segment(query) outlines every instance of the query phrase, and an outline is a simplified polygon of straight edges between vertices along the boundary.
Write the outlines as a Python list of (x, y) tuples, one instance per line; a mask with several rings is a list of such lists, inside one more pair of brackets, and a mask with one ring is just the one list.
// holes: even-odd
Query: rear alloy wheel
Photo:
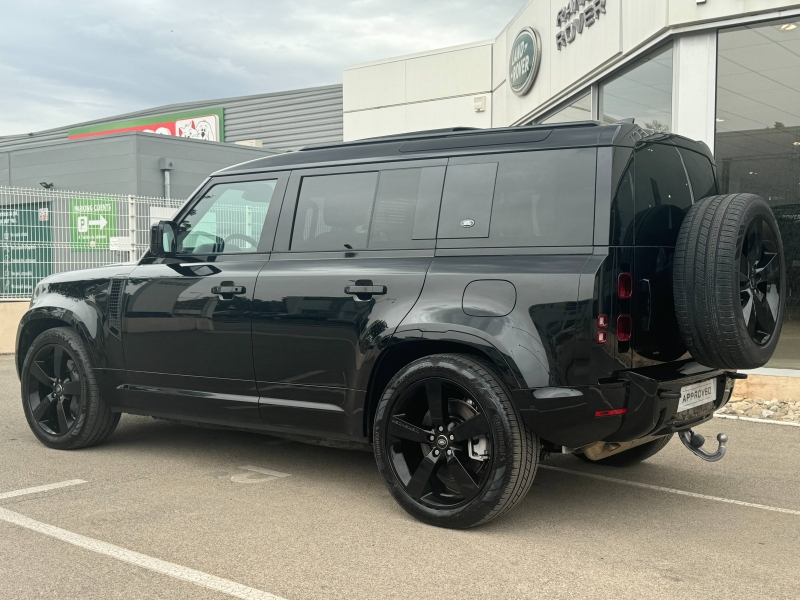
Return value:
[(67, 328), (57, 328), (44, 332), (35, 339), (24, 360), (21, 375), (23, 408), (30, 427), (38, 439), (51, 448), (62, 449), (74, 449), (94, 445), (106, 439), (116, 428), (121, 415), (110, 411), (100, 397), (88, 354), (81, 339), (75, 331)]
[(466, 356), (456, 355), (436, 355), (415, 361), (399, 372), (386, 388), (377, 411), (374, 433), (376, 461), (391, 493), (404, 509), (417, 518), (433, 525), (464, 529), (488, 521), (508, 510), (524, 496), (532, 482), (538, 457), (538, 441), (521, 421), (510, 401), (510, 394), (500, 378), (489, 365)]

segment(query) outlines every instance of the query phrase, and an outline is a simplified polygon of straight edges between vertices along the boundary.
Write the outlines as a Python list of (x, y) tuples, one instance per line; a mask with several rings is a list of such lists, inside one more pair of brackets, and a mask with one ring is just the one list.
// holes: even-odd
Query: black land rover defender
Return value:
[(150, 251), (137, 263), (54, 275), (39, 283), (18, 331), (17, 356), (24, 410), (34, 435), (51, 448), (75, 449), (103, 442), (125, 412), (208, 425), (370, 445), (392, 496), (412, 515), (434, 525), (461, 528), (487, 522), (513, 507), (527, 493), (543, 454), (563, 451), (600, 464), (625, 465), (652, 457), (677, 433), (692, 452), (712, 461), (724, 455), (724, 435), (714, 455), (691, 430), (729, 400), (738, 369), (762, 366), (772, 355), (780, 334), (785, 298), (785, 267), (779, 230), (769, 206), (755, 195), (717, 195), (713, 157), (706, 146), (675, 135), (651, 133), (634, 125), (589, 123), (487, 130), (442, 130), (319, 147), (253, 161), (213, 174), (171, 220), (154, 227)]

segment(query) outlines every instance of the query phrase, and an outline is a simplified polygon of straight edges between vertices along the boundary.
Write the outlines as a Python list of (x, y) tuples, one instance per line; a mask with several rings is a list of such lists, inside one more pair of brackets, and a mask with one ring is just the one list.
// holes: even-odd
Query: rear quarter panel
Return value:
[[(470, 335), (490, 344), (503, 356), (520, 387), (531, 388), (566, 385), (575, 357), (576, 337), (579, 333), (578, 316), (578, 302), (580, 274), (589, 257), (588, 254), (548, 254), (468, 256), (437, 256), (431, 265), (420, 298), (398, 328), (397, 336), (417, 330), (421, 337), (431, 336), (444, 340), (448, 331), (458, 340)], [(498, 294), (504, 294), (508, 285), (501, 282), (510, 282), (516, 291), (516, 298), (511, 312), (502, 316), (474, 316), (465, 312), (463, 307), (465, 288), (474, 281), (497, 281)], [(490, 311), (495, 299), (486, 296), (486, 304)]]

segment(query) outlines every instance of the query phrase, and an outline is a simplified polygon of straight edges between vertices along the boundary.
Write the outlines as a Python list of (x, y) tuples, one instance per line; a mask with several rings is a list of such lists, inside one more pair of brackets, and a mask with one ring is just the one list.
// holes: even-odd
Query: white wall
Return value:
[[(493, 42), (489, 41), (399, 58), (384, 62), (356, 66), (347, 69), (344, 74), (344, 139), (348, 140), (414, 131), (455, 126), (492, 127), (492, 102)], [(475, 112), (475, 97), (485, 96), (486, 109), (481, 112)]]

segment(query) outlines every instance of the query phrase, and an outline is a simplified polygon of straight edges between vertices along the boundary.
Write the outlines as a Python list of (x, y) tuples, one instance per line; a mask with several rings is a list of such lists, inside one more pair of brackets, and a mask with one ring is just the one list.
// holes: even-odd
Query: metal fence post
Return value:
[(137, 204), (135, 196), (129, 194), (128, 197), (129, 234), (130, 241), (129, 262), (136, 262), (138, 259), (137, 245), (138, 241), (137, 230)]

